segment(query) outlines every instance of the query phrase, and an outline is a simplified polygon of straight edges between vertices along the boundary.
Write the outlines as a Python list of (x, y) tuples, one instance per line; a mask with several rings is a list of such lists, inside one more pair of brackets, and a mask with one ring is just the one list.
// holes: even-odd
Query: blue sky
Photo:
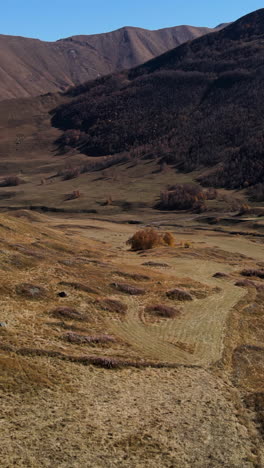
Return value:
[(264, 7), (264, 2), (256, 0), (151, 0), (11, 0), (3, 1), (1, 3), (0, 34), (18, 35), (38, 38), (49, 41), (77, 34), (91, 34), (109, 31), (125, 26), (134, 26), (151, 29), (156, 29), (184, 24), (213, 27), (220, 23), (232, 21), (254, 10)]

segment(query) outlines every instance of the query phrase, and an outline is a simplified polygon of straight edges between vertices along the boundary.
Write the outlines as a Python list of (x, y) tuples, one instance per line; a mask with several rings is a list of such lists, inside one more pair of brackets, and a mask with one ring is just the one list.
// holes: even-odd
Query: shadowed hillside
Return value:
[[(67, 132), (59, 143), (75, 146), (90, 155), (99, 156), (120, 153), (140, 149), (142, 154), (163, 156), (163, 161), (176, 165), (179, 170), (190, 171), (208, 166), (213, 168), (202, 177), (203, 183), (230, 188), (242, 188), (262, 183), (264, 174), (263, 147), (263, 121), (264, 103), (262, 98), (264, 69), (263, 62), (264, 8), (244, 17), (220, 31), (184, 44), (163, 55), (127, 72), (106, 77), (70, 90), (67, 96), (75, 98), (70, 102), (58, 108), (53, 117), (53, 124)], [(76, 130), (74, 139), (69, 130)]]
[(83, 35), (71, 37), (54, 42), (46, 42), (35, 39), (20, 37), (0, 35), (0, 99), (5, 99), (38, 95), (42, 93), (60, 91), (88, 80), (125, 68), (129, 68), (144, 62), (188, 40), (195, 38), (212, 31), (208, 28), (187, 26), (179, 26), (153, 31), (138, 28), (126, 27), (109, 33), (92, 35)]

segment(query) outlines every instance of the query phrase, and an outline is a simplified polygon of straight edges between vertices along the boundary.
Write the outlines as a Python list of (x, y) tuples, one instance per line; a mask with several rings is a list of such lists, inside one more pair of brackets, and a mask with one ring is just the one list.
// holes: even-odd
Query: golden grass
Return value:
[[(0, 425), (1, 447), (1, 463), (3, 467), (91, 466), (198, 467), (197, 460), (205, 466), (228, 466), (254, 468), (259, 462), (254, 422), (244, 414), (240, 398), (230, 379), (248, 392), (261, 392), (262, 371), (261, 362), (263, 339), (262, 291), (242, 289), (234, 285), (242, 268), (255, 268), (262, 247), (256, 243), (250, 253), (258, 253), (254, 261), (238, 254), (234, 258), (225, 251), (226, 238), (217, 237), (219, 248), (216, 255), (195, 236), (190, 248), (162, 248), (148, 253), (147, 258), (125, 249), (125, 241), (136, 229), (132, 226), (123, 226), (94, 221), (94, 231), (75, 228), (68, 237), (72, 220), (65, 220), (63, 229), (53, 227), (58, 220), (44, 216), (29, 222), (25, 216), (19, 218), (0, 214), (0, 237), (3, 246), (0, 256), (1, 275), (0, 320), (8, 325), (0, 330), (0, 395), (4, 403)], [(146, 308), (152, 304), (180, 308), (182, 312), (173, 318), (151, 317)], [(47, 295), (37, 300), (17, 294), (16, 286), (27, 283), (45, 288)], [(174, 288), (183, 288), (191, 292), (194, 300), (187, 303), (172, 303), (166, 296), (166, 291)], [(122, 278), (132, 286), (146, 291), (145, 295), (131, 296), (111, 287), (112, 282), (122, 282)], [(85, 319), (81, 321), (73, 317), (54, 317), (52, 311), (58, 307), (74, 309)], [(32, 251), (35, 264), (21, 267), (9, 261), (12, 256), (31, 258)], [(212, 276), (220, 270), (229, 276), (219, 279)], [(63, 289), (68, 296), (62, 299), (57, 295)], [(242, 348), (246, 343), (256, 348)], [(240, 248), (245, 252), (246, 240)], [(157, 266), (141, 266), (149, 262)], [(158, 265), (167, 264), (169, 269)]]
[(1, 447), (1, 466), (36, 467), (56, 466), (73, 467), (102, 467), (120, 466), (127, 468), (131, 466), (165, 468), (173, 466), (177, 468), (193, 466), (198, 468), (197, 460), (211, 463), (218, 468), (224, 463), (228, 466), (244, 466), (251, 468), (255, 465), (248, 460), (251, 455), (251, 444), (248, 430), (239, 424), (239, 420), (235, 413), (235, 409), (221, 380), (202, 370), (181, 369), (177, 370), (155, 369), (137, 370), (127, 369), (111, 372), (99, 369), (81, 367), (70, 363), (61, 363), (60, 366), (65, 375), (70, 376), (70, 387), (63, 387), (53, 390), (44, 388), (40, 391), (30, 394), (6, 395), (1, 416), (5, 421), (5, 426), (0, 425)]

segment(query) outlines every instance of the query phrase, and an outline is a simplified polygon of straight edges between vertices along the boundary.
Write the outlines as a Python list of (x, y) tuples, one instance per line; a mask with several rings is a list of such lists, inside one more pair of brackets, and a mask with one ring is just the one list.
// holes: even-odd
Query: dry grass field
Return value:
[[(263, 412), (261, 403), (264, 389), (263, 301), (264, 297), (263, 280), (251, 277), (254, 286), (239, 287), (234, 284), (246, 278), (240, 274), (243, 269), (263, 269), (263, 242), (261, 237), (233, 236), (218, 232), (195, 230), (185, 216), (181, 227), (170, 228), (176, 242), (174, 247), (158, 247), (152, 250), (136, 252), (130, 251), (125, 242), (139, 227), (128, 223), (121, 216), (110, 220), (95, 219), (90, 215), (45, 215), (22, 210), (0, 216), (1, 313), (0, 318), (1, 466), (6, 467), (219, 467), (263, 467)], [(157, 304), (174, 310), (175, 314), (169, 318), (149, 311)], [(188, 293), (193, 300), (177, 300), (179, 290)], [(162, 218), (165, 225), (171, 221), (169, 215)], [(222, 277), (213, 277), (220, 272)]]

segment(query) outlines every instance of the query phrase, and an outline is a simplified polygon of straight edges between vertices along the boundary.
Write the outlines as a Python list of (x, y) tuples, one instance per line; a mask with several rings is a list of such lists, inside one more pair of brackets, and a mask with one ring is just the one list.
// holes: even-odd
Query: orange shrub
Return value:
[(192, 242), (186, 241), (185, 241), (183, 245), (185, 249), (186, 248), (190, 248), (192, 244), (190, 243)]
[(74, 190), (74, 191), (70, 193), (65, 195), (65, 200), (67, 201), (76, 199), (80, 198), (81, 195), (79, 190)]
[(127, 245), (130, 245), (132, 250), (146, 250), (154, 248), (159, 246), (166, 245), (173, 246), (175, 242), (174, 238), (172, 234), (168, 232), (164, 234), (159, 232), (152, 228), (148, 228), (138, 231), (127, 241)]
[(74, 168), (69, 168), (64, 171), (63, 170), (62, 177), (64, 181), (70, 180), (76, 178), (80, 175), (80, 168), (76, 167)]
[(171, 186), (160, 194), (160, 199), (156, 207), (163, 210), (182, 210), (197, 209), (203, 205), (206, 198), (205, 194), (202, 190), (198, 185), (185, 183), (186, 184), (178, 184)]
[(171, 246), (171, 247), (175, 245), (175, 239), (172, 233), (168, 232), (166, 232), (163, 236), (163, 240), (166, 245)]

